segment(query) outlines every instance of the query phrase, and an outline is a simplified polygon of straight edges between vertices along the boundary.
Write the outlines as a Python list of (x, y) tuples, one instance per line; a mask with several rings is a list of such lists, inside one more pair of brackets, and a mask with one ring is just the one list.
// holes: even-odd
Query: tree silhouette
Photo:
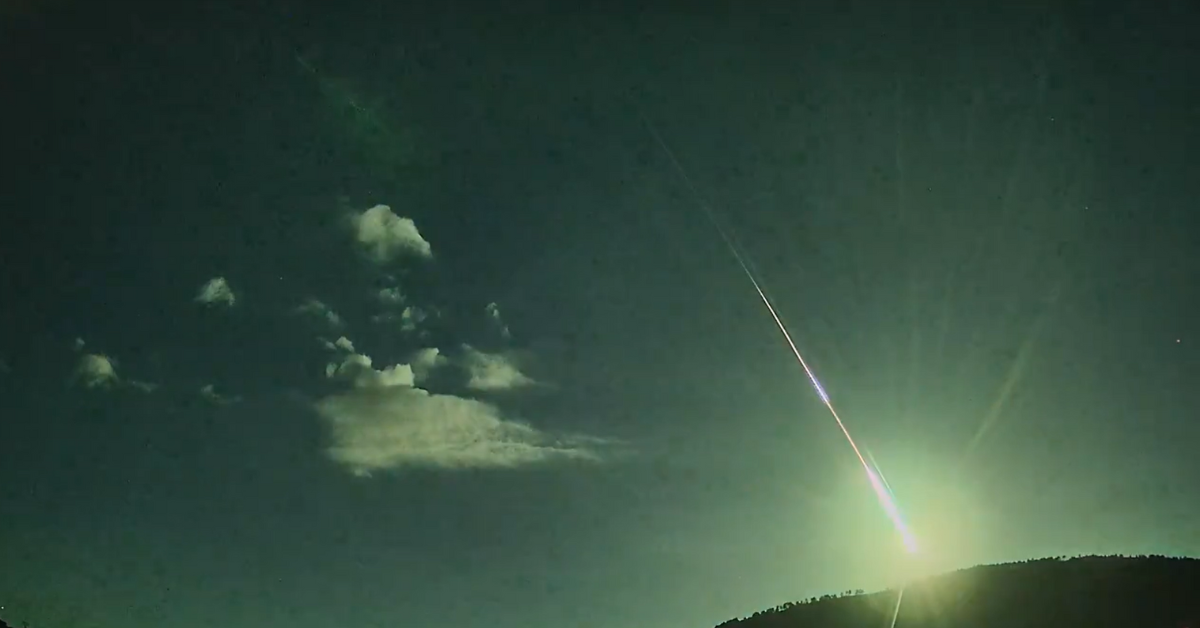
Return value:
[[(1023, 626), (1029, 628), (1060, 628), (1064, 625), (1077, 625), (1092, 628), (1200, 628), (1200, 560), (1158, 556), (1136, 557), (1074, 557), (1057, 556), (1006, 564), (977, 567), (922, 580), (907, 585), (896, 623), (897, 628), (946, 628), (964, 626)], [(890, 625), (898, 594), (896, 590), (866, 594), (860, 589), (783, 604), (743, 619), (732, 619), (720, 624), (719, 628), (843, 628)]]
[[(1055, 557), (977, 567), (932, 577), (907, 585), (895, 628), (957, 628), (965, 626), (1021, 626), (1025, 628), (1061, 628), (1068, 625), (1092, 628), (1200, 628), (1200, 560), (1159, 556)], [(716, 628), (853, 628), (890, 625), (899, 591), (893, 590), (865, 594), (861, 588), (789, 602), (720, 623)], [(0, 618), (0, 628), (14, 628), (11, 624)]]

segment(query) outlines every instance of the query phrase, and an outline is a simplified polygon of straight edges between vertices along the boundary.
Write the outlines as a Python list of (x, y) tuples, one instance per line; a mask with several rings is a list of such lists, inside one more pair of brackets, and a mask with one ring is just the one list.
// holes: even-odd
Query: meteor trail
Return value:
[(721, 225), (714, 210), (704, 199), (674, 154), (644, 114), (642, 120), (658, 145), (668, 157), (676, 170), (736, 260), (768, 311), (820, 398), (831, 414), (860, 462), (883, 509), (899, 535), (906, 550), (911, 553), (916, 553), (918, 549), (916, 540), (903, 519), (889, 489), (880, 478), (882, 474), (877, 472), (864, 456), (832, 404), (830, 398), (801, 354), (786, 327), (751, 270), (735, 241)]

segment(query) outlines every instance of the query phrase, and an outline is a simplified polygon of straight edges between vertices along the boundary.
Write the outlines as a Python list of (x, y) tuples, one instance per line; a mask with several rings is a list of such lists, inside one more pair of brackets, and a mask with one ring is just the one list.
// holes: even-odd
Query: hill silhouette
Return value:
[[(1072, 558), (1051, 558), (976, 567), (922, 579), (905, 587), (899, 612), (895, 614), (898, 589), (866, 594), (859, 590), (790, 603), (718, 624), (718, 628), (889, 628), (895, 615), (896, 628), (1061, 628), (1065, 626), (1095, 628), (1200, 628), (1200, 559), (1147, 556), (1139, 557), (1093, 556)], [(1, 618), (0, 628), (17, 628)]]
[[(896, 628), (962, 628), (966, 627), (1041, 628), (1072, 626), (1095, 628), (1200, 628), (1200, 559), (1157, 557), (1092, 556), (1073, 558), (1051, 558), (976, 567), (922, 579), (906, 586), (895, 624)], [(891, 625), (899, 589), (867, 594), (848, 592), (787, 604), (719, 624), (717, 628), (886, 628)]]

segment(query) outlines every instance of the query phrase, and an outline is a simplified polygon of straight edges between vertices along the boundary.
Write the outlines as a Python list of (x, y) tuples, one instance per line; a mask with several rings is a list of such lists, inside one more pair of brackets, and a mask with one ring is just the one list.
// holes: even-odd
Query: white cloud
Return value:
[(400, 316), (401, 324), (401, 329), (403, 332), (410, 333), (417, 330), (419, 324), (423, 322), (428, 318), (428, 314), (420, 308), (409, 306), (404, 308)]
[(485, 310), (488, 316), (498, 328), (502, 337), (507, 340), (511, 338), (511, 334), (509, 329), (502, 319), (497, 303), (491, 302), (486, 306)]
[(356, 239), (375, 263), (385, 263), (404, 253), (424, 258), (432, 258), (431, 245), (422, 237), (413, 221), (409, 218), (397, 216), (387, 205), (377, 205), (351, 217)]
[(297, 313), (314, 316), (323, 320), (333, 327), (338, 328), (343, 327), (343, 320), (340, 315), (326, 304), (319, 300), (314, 298), (309, 298), (301, 305), (296, 308)]
[[(595, 448), (609, 443), (603, 439), (583, 436), (553, 437), (523, 423), (505, 419), (496, 406), (476, 400), (443, 394), (436, 394), (415, 386), (415, 381), (446, 361), (436, 348), (427, 348), (414, 353), (410, 364), (397, 364), (376, 370), (370, 357), (348, 349), (340, 361), (327, 364), (326, 375), (349, 383), (350, 390), (324, 398), (315, 404), (315, 409), (330, 427), (332, 441), (326, 452), (332, 459), (358, 475), (368, 475), (376, 471), (405, 467), (482, 468), (512, 467), (556, 459), (600, 460)], [(342, 346), (353, 347), (348, 340)]]
[(406, 301), (406, 297), (399, 288), (394, 287), (378, 289), (377, 296), (378, 300), (387, 305), (401, 305)]
[(341, 362), (332, 362), (326, 365), (326, 377), (342, 379), (352, 382), (358, 387), (395, 386), (414, 386), (415, 378), (412, 366), (405, 364), (392, 365), (382, 370), (374, 370), (372, 360), (368, 355), (353, 353), (348, 353)]
[(81, 357), (76, 368), (76, 376), (83, 385), (88, 388), (110, 388), (119, 384), (120, 380), (116, 371), (116, 362), (104, 354), (87, 354)]
[[(526, 424), (505, 419), (496, 406), (476, 400), (431, 392), (382, 375), (390, 371), (413, 370), (407, 365), (396, 365), (378, 372), (370, 368), (370, 358), (356, 354), (357, 359), (339, 366), (338, 370), (356, 371), (351, 377), (355, 386), (346, 392), (327, 397), (316, 403), (315, 409), (330, 427), (332, 440), (327, 452), (332, 459), (358, 475), (368, 475), (376, 471), (406, 467), (465, 468), (505, 468), (561, 459), (600, 460), (593, 446), (603, 443), (602, 439), (583, 437), (553, 437)], [(379, 375), (364, 377), (367, 370)]]
[(215, 277), (204, 284), (199, 290), (194, 301), (210, 306), (221, 306), (230, 307), (234, 305), (236, 301), (236, 297), (233, 291), (224, 277)]
[(119, 387), (132, 389), (144, 393), (154, 392), (160, 385), (135, 379), (125, 379), (118, 375), (118, 361), (104, 354), (97, 353), (83, 354), (77, 362), (74, 374), (74, 379), (88, 389), (98, 388), (107, 390)]
[(330, 424), (333, 442), (328, 450), (329, 457), (359, 475), (368, 475), (372, 472), (409, 466), (451, 468), (496, 468), (513, 467), (557, 459), (599, 460), (596, 452), (570, 442), (556, 441), (531, 426), (503, 419), (496, 407), (479, 401), (447, 395), (433, 394), (419, 388), (397, 386), (357, 390), (323, 399), (317, 405), (317, 412)]
[[(429, 319), (431, 315), (430, 311), (414, 306), (407, 306), (398, 314), (391, 312), (386, 312), (372, 316), (372, 321), (381, 324), (399, 321), (400, 332), (408, 333), (413, 333), (419, 331), (420, 324)], [(436, 308), (432, 313), (433, 317), (438, 315)], [(424, 334), (428, 330), (420, 330)]]
[(325, 338), (317, 338), (327, 350), (334, 351), (343, 351), (352, 353), (355, 352), (353, 342), (344, 336), (342, 336), (335, 341), (331, 341)]
[(467, 370), (469, 378), (467, 383), (468, 387), (475, 390), (488, 391), (504, 390), (522, 387), (534, 384), (534, 380), (524, 374), (513, 361), (504, 355), (487, 353), (475, 349), (468, 345), (463, 345), (465, 356), (464, 366)]
[(371, 370), (367, 379), (360, 377), (356, 379), (356, 385), (363, 386), (378, 386), (382, 387), (401, 386), (413, 386), (415, 382), (415, 375), (410, 365), (404, 364), (398, 364), (387, 367), (382, 370)]
[[(345, 390), (316, 401), (314, 409), (330, 429), (329, 458), (358, 475), (406, 467), (463, 468), (492, 468), (513, 467), (556, 459), (599, 460), (598, 448), (611, 442), (588, 436), (552, 435), (524, 423), (505, 418), (497, 406), (480, 400), (433, 392), (420, 387), (434, 370), (450, 362), (436, 347), (423, 348), (413, 353), (408, 362), (377, 368), (371, 357), (356, 350), (354, 343), (344, 337), (335, 341), (321, 340), (333, 354), (324, 370), (327, 377), (345, 386)], [(405, 255), (431, 259), (432, 250), (411, 219), (397, 216), (387, 205), (377, 205), (350, 217), (356, 241), (371, 260), (381, 265)], [(465, 347), (471, 388), (478, 390), (510, 389), (535, 383), (505, 356), (488, 354)], [(430, 331), (421, 327), (428, 318), (440, 316), (436, 308), (427, 309), (413, 305), (399, 287), (383, 287), (374, 294), (383, 311), (372, 317), (375, 322), (399, 322), (400, 330), (423, 338)], [(507, 338), (508, 334), (495, 303), (486, 310)], [(396, 286), (395, 278), (388, 277), (385, 286)]]
[(367, 356), (359, 354), (350, 353), (339, 362), (331, 362), (326, 365), (325, 372), (326, 376), (330, 378), (341, 378), (354, 380), (357, 373), (362, 369), (370, 369), (372, 364), (371, 359)]
[(414, 378), (417, 383), (424, 381), (433, 370), (448, 363), (448, 359), (440, 353), (439, 349), (435, 348), (424, 348), (414, 353), (410, 361), (410, 364), (414, 373)]

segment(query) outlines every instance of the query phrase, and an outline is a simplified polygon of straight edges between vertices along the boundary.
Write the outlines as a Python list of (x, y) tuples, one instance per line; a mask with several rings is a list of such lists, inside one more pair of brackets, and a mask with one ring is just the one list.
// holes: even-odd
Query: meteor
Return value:
[(643, 122), (658, 145), (668, 157), (676, 170), (730, 251), (772, 318), (823, 403), (828, 409), (863, 468), (885, 514), (893, 525), (907, 551), (914, 554), (919, 550), (916, 539), (905, 522), (891, 492), (882, 477), (882, 471), (877, 472), (877, 466), (868, 462), (833, 405), (829, 396), (802, 355), (776, 310), (752, 272), (743, 254), (734, 240), (718, 221), (715, 211), (704, 199), (674, 154), (647, 118), (642, 114)]

